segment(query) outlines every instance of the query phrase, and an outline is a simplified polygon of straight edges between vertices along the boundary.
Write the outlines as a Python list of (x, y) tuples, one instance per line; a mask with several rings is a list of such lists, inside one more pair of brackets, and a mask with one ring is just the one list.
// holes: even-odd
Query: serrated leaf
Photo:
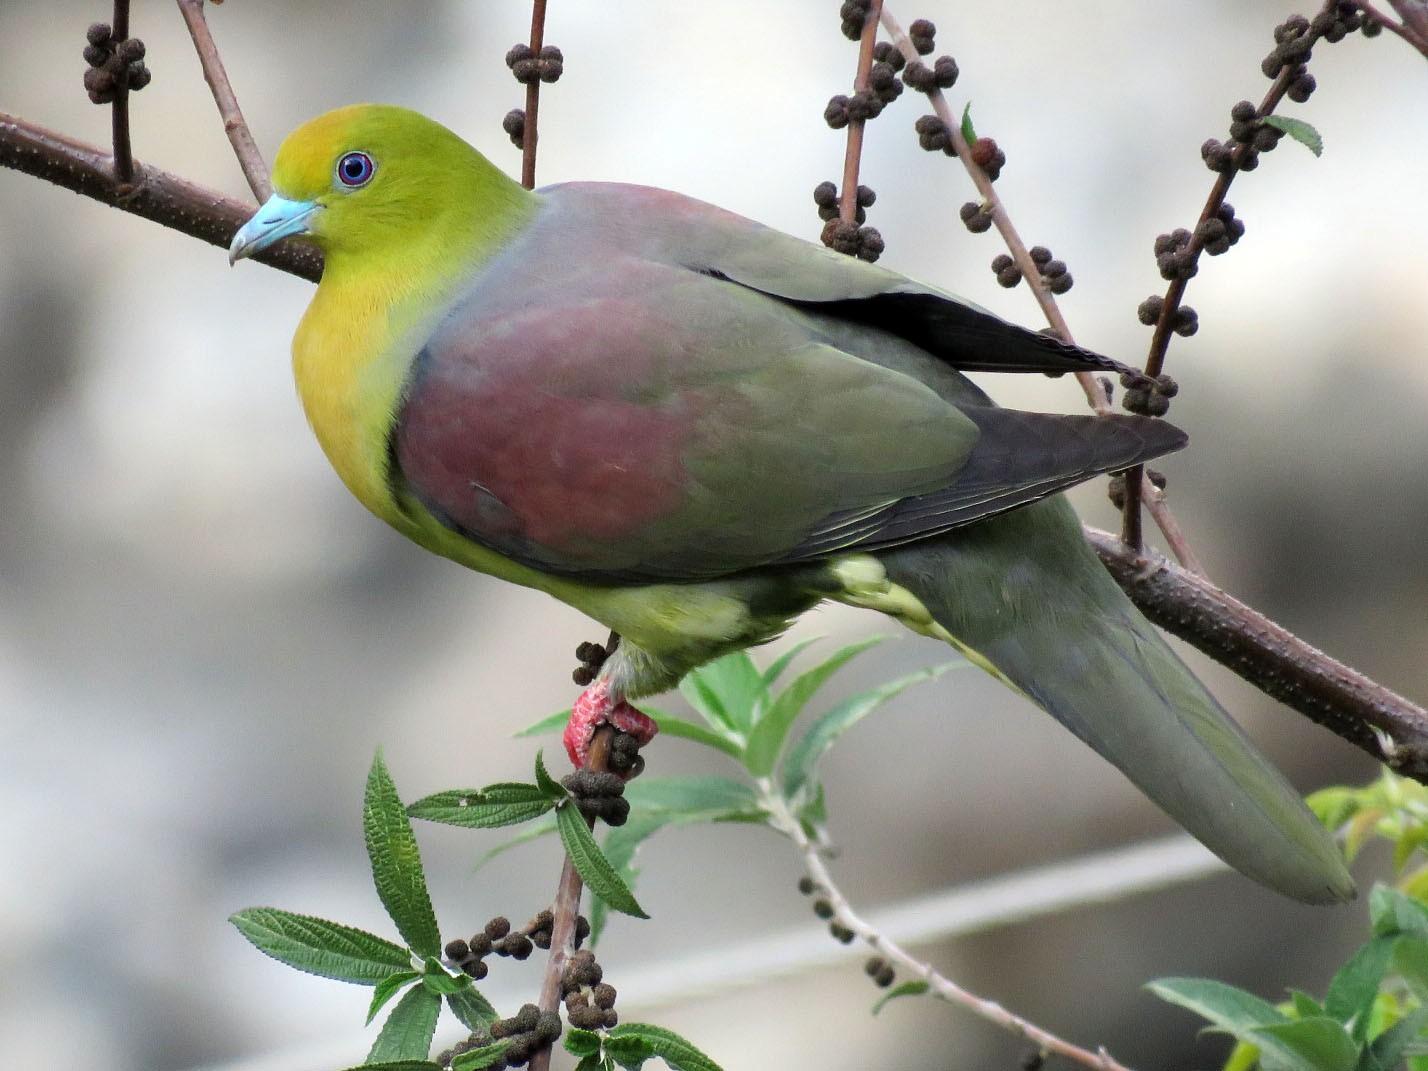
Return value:
[(640, 1071), (644, 1063), (654, 1055), (654, 1050), (648, 1039), (638, 1035), (628, 1034), (608, 1037), (603, 1044), (604, 1053), (627, 1071)]
[(498, 1013), (473, 984), (446, 995), (446, 1003), (453, 1015), (468, 1029), (474, 1032), (484, 1029), (499, 1018)]
[(602, 1056), (599, 1052), (582, 1057), (577, 1064), (574, 1071), (613, 1071), (613, 1064)]
[(722, 1071), (719, 1065), (683, 1037), (665, 1028), (643, 1023), (622, 1023), (608, 1031), (610, 1037), (637, 1036), (648, 1042), (654, 1054), (676, 1071)]
[(893, 1000), (903, 997), (921, 995), (927, 992), (930, 987), (926, 981), (920, 980), (911, 980), (902, 983), (887, 991), (872, 1007), (871, 1014), (876, 1015), (880, 1013), (887, 1004)]
[(406, 948), (367, 932), (323, 919), (260, 906), (239, 911), (229, 918), (241, 934), (263, 953), (301, 971), (354, 984), (377, 985), (396, 971), (411, 969), (411, 954)]
[(600, 1052), (601, 1038), (599, 1034), (592, 1031), (576, 1027), (569, 1027), (564, 1034), (563, 1046), (568, 1053), (578, 1057)]
[(648, 918), (625, 883), (602, 853), (583, 817), (573, 803), (559, 807), (556, 813), (557, 827), (566, 850), (586, 886), (612, 909), (640, 918)]
[(555, 801), (536, 785), (523, 783), (500, 783), (478, 790), (449, 790), (425, 797), (407, 807), (410, 817), (467, 828), (495, 828), (522, 823), (538, 817), (553, 807)]
[(1355, 1071), (1359, 1060), (1359, 1047), (1340, 1023), (1327, 1017), (1318, 1017), (1259, 1027), (1251, 1031), (1252, 1039), (1259, 1045), (1267, 1063), (1271, 1052), (1276, 1060), (1297, 1071)]
[(917, 671), (845, 699), (814, 722), (790, 751), (784, 761), (782, 778), (786, 795), (793, 796), (811, 779), (819, 759), (841, 736), (874, 710), (907, 688), (935, 678), (951, 670), (971, 667), (969, 662), (958, 660)]
[(567, 790), (549, 774), (543, 760), (543, 751), (538, 751), (535, 760), (536, 787), (545, 798), (555, 801), (566, 798), (569, 794)]
[(510, 1039), (501, 1039), (475, 1049), (472, 1049), (453, 1058), (450, 1063), (451, 1071), (476, 1071), (493, 1066), (502, 1060), (504, 1054), (511, 1044)]
[(370, 1002), (364, 1025), (370, 1025), (380, 1010), (402, 989), (412, 982), (419, 980), (423, 976), (418, 972), (409, 970), (393, 974), (376, 985)]
[(969, 146), (977, 139), (977, 137), (970, 114), (971, 103), (968, 101), (964, 108), (960, 123), (960, 127), (963, 138)]
[(797, 677), (769, 701), (758, 722), (750, 729), (744, 755), (744, 765), (754, 777), (767, 777), (773, 770), (793, 723), (809, 701), (826, 682), (850, 660), (869, 648), (883, 641), (886, 637), (872, 637), (844, 647)]
[(415, 986), (406, 993), (389, 1014), (368, 1054), (367, 1064), (406, 1060), (422, 1060), (428, 1058), (442, 999), (423, 986)]
[(1284, 116), (1271, 114), (1262, 118), (1265, 124), (1280, 130), (1309, 149), (1317, 157), (1321, 156), (1323, 151), (1322, 137), (1312, 125), (1302, 120)]
[(730, 730), (726, 732), (671, 715), (660, 713), (642, 705), (640, 709), (658, 723), (660, 733), (672, 737), (681, 738), (716, 749), (736, 759), (740, 758), (743, 748), (743, 735)]
[(1323, 1010), (1324, 1015), (1343, 1024), (1352, 1024), (1353, 1037), (1358, 1041), (1366, 1040), (1370, 1015), (1398, 938), (1385, 936), (1372, 937), (1336, 972), (1327, 989)]
[(413, 952), (422, 957), (439, 955), (441, 948), (438, 928), (427, 889), (419, 851), (408, 817), (379, 751), (369, 773), (363, 811), (363, 827), (374, 883), (383, 905)]
[(375, 1063), (367, 1062), (357, 1066), (345, 1069), (345, 1071), (444, 1071), (439, 1064), (429, 1060), (398, 1060)]

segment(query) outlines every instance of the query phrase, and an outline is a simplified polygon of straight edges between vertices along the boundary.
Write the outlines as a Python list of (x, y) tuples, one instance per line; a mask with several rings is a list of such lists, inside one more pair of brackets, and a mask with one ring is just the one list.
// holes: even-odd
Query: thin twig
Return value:
[(766, 778), (758, 781), (762, 804), (771, 814), (777, 827), (794, 841), (801, 855), (808, 874), (818, 887), (818, 895), (832, 907), (836, 919), (882, 957), (925, 982), (929, 992), (949, 1003), (959, 1006), (1029, 1041), (1042, 1053), (1059, 1055), (1098, 1071), (1131, 1071), (1102, 1048), (1097, 1053), (1080, 1047), (1009, 1011), (998, 1003), (973, 994), (906, 950), (886, 934), (863, 919), (842, 894), (825, 863), (822, 848), (807, 836), (800, 821), (789, 812), (782, 798)]
[[(252, 206), (162, 170), (135, 161), (133, 183), (117, 183), (109, 151), (0, 111), (0, 166), (15, 169), (226, 249), (234, 235), (252, 213)], [(286, 240), (260, 253), (255, 259), (313, 281), (321, 276), (322, 256), (314, 246)]]
[[(550, 949), (539, 995), (538, 1007), (541, 1012), (559, 1012), (562, 993), (562, 982), (566, 966), (575, 949), (575, 937), (583, 883), (572, 859), (566, 854), (552, 909), (553, 921)], [(610, 725), (602, 725), (595, 730), (584, 769), (594, 772), (606, 772), (615, 731)], [(535, 1052), (529, 1063), (530, 1071), (548, 1071), (552, 1048), (546, 1047)], [(587, 817), (587, 821), (593, 829), (594, 817)]]
[(248, 184), (259, 202), (264, 202), (273, 194), (267, 166), (245, 121), (208, 25), (204, 11), (204, 0), (177, 0), (178, 6), (187, 26), (199, 58), (205, 79), (211, 90), (224, 125), (224, 129)]
[[(134, 167), (131, 142), (128, 104), (129, 90), (126, 82), (121, 78), (117, 82), (111, 107), (113, 158), (115, 177), (120, 184), (131, 184), (134, 179)], [(129, 0), (114, 0), (112, 31), (112, 40), (117, 43), (126, 40), (129, 35)]]
[[(533, 78), (527, 83), (522, 138), (522, 185), (528, 189), (535, 189), (536, 158), (538, 137), (539, 78)], [(532, 7), (532, 16), (529, 48), (538, 60), (542, 49), (547, 0), (534, 0)]]
[(1088, 539), (1119, 584), (1152, 622), (1181, 637), (1261, 690), (1327, 728), (1402, 774), (1428, 784), (1428, 711), (1325, 654), (1199, 576), (1194, 575), (1153, 552), (1133, 552), (1109, 533), (1087, 528)]
[[(851, 118), (848, 123), (842, 184), (840, 192), (839, 215), (845, 223), (855, 223), (858, 207), (857, 191), (866, 120), (862, 118)], [(871, 0), (859, 44), (859, 51), (854, 82), (855, 95), (867, 89), (878, 25), (883, 0)]]
[[(969, 147), (961, 133), (961, 125), (940, 89), (934, 87), (927, 93), (935, 112), (946, 126), (957, 154), (982, 198), (982, 204), (1028, 283), (1033, 296), (1051, 326), (1064, 341), (1072, 343), (1074, 338), (1051, 290), (1043, 283), (1040, 270), (1013, 224), (987, 172), (972, 160)], [(1141, 487), (1150, 489), (1143, 497), (1172, 552), (1185, 567), (1202, 573), (1203, 568), (1187, 541), (1183, 531), (1164, 499), (1141, 472), (1138, 477)], [(909, 63), (921, 59), (910, 38), (892, 14), (885, 6), (880, 15), (881, 23)], [(1095, 376), (1084, 372), (1075, 375), (1094, 411), (1102, 416), (1113, 411), (1110, 400)], [(1127, 486), (1133, 482), (1128, 473)]]

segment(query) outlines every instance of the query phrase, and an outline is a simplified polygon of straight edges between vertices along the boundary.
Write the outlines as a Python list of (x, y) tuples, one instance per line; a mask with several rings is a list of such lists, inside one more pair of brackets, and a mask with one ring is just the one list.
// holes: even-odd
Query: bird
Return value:
[(828, 601), (876, 610), (951, 647), (1051, 714), (1222, 859), (1256, 881), (1302, 902), (1335, 904), (1356, 895), (1340, 851), (1297, 793), (1110, 579), (1061, 491), (1099, 474), (1121, 471), (1182, 447), (1187, 436), (1165, 420), (1129, 414), (1065, 415), (1002, 409), (963, 373), (1122, 370), (1109, 358), (1003, 320), (971, 302), (675, 192), (621, 183), (571, 182), (528, 191), (442, 124), (397, 105), (357, 104), (319, 115), (289, 134), (274, 157), (273, 194), (233, 236), (230, 264), (295, 236), (322, 249), (324, 272), (291, 346), (297, 390), (316, 437), (340, 478), (367, 509), (424, 548), (482, 573), (547, 593), (615, 631), (622, 639), (574, 705), (564, 741), (575, 766), (583, 764), (594, 727), (606, 722), (648, 741), (657, 726), (631, 702), (667, 689), (700, 664), (777, 638), (800, 614)]

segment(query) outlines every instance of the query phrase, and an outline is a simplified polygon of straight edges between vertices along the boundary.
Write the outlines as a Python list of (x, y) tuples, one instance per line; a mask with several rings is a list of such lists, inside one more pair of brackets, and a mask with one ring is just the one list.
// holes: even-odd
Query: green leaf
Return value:
[(676, 1071), (723, 1071), (716, 1063), (687, 1040), (670, 1030), (649, 1024), (637, 1023), (622, 1023), (608, 1031), (609, 1038), (635, 1036), (644, 1039), (649, 1045), (654, 1054)]
[(498, 1013), (473, 984), (446, 995), (447, 1006), (455, 1017), (468, 1029), (474, 1032), (484, 1029), (499, 1018)]
[(606, 1059), (602, 1053), (596, 1052), (582, 1057), (577, 1064), (574, 1071), (614, 1071), (613, 1063)]
[(1345, 786), (1332, 786), (1313, 793), (1306, 798), (1306, 803), (1324, 826), (1331, 831), (1336, 830), (1353, 816), (1361, 806), (1362, 790)]
[(367, 1064), (405, 1060), (422, 1060), (428, 1057), (441, 1005), (441, 999), (423, 986), (415, 986), (408, 991), (393, 1009), (380, 1031), (367, 1057)]
[(1428, 1024), (1428, 1007), (1420, 1007), (1374, 1038), (1369, 1050), (1384, 1068), (1393, 1068), (1409, 1053), (1410, 1049)]
[(1370, 915), (1372, 931), (1375, 936), (1388, 936), (1403, 934), (1422, 939), (1428, 939), (1428, 907), (1390, 887), (1378, 883), (1372, 890), (1370, 896)]
[(648, 1039), (638, 1035), (629, 1034), (609, 1037), (605, 1040), (603, 1047), (605, 1055), (614, 1061), (627, 1071), (640, 1071), (644, 1063), (654, 1055), (654, 1050)]
[(1324, 1015), (1324, 1008), (1308, 994), (1296, 989), (1290, 991), (1291, 1002), (1295, 1018), (1304, 1018), (1315, 1017)]
[(747, 784), (727, 778), (714, 776), (696, 777), (643, 778), (629, 783), (625, 795), (631, 806), (632, 813), (671, 812), (694, 814), (724, 814), (738, 816), (760, 812), (757, 794)]
[(425, 962), (425, 969), (422, 975), (423, 985), (438, 996), (444, 996), (458, 992), (471, 984), (471, 979), (463, 973), (451, 974), (435, 958), (429, 957)]
[(1235, 1036), (1242, 1036), (1259, 1027), (1289, 1022), (1288, 1017), (1276, 1007), (1241, 989), (1213, 979), (1171, 977), (1156, 980), (1146, 984), (1146, 988), (1161, 999), (1185, 1008), (1209, 1020), (1214, 1026)]
[(726, 732), (671, 715), (658, 712), (642, 705), (640, 709), (658, 723), (660, 733), (672, 737), (686, 739), (718, 750), (736, 759), (741, 757), (743, 749), (743, 736), (730, 730)]
[(1329, 984), (1324, 1003), (1324, 1015), (1341, 1023), (1352, 1024), (1353, 1037), (1360, 1042), (1366, 1040), (1370, 1015), (1398, 938), (1381, 936), (1372, 938), (1361, 947), (1335, 975)]
[(813, 644), (820, 641), (823, 637), (815, 637), (800, 641), (781, 654), (764, 670), (762, 677), (765, 690), (771, 689), (781, 675), (796, 656)]
[(383, 1006), (404, 987), (422, 977), (420, 972), (408, 970), (393, 974), (376, 985), (370, 1002), (365, 1024), (369, 1026)]
[(566, 804), (557, 809), (557, 826), (566, 851), (585, 884), (612, 909), (640, 918), (648, 918), (625, 883), (599, 849), (584, 818), (573, 804)]
[(960, 125), (961, 131), (963, 138), (969, 146), (977, 139), (977, 137), (970, 114), (971, 103), (968, 101), (964, 108)]
[(563, 729), (569, 721), (572, 713), (571, 707), (567, 706), (516, 732), (513, 736), (520, 738), (532, 736)]
[(744, 758), (745, 766), (754, 777), (766, 777), (772, 772), (793, 723), (816, 692), (844, 665), (858, 654), (883, 641), (884, 637), (872, 637), (844, 647), (819, 664), (801, 674), (771, 700), (762, 716), (749, 732)]
[(876, 1002), (871, 1010), (873, 1015), (879, 1014), (886, 1005), (893, 1000), (901, 997), (921, 995), (928, 991), (930, 985), (924, 980), (911, 980), (902, 983), (891, 989)]
[(375, 886), (383, 905), (413, 952), (422, 957), (439, 955), (441, 946), (438, 928), (427, 889), (419, 852), (410, 822), (379, 751), (370, 770), (364, 802), (363, 827)]
[(567, 790), (548, 773), (543, 760), (543, 752), (538, 751), (535, 760), (535, 766), (536, 786), (545, 798), (555, 801), (566, 798), (569, 794)]
[(538, 817), (553, 807), (555, 801), (537, 785), (524, 783), (497, 783), (480, 790), (449, 790), (425, 797), (408, 806), (410, 817), (468, 828), (494, 828), (522, 823)]
[(1359, 1047), (1340, 1023), (1324, 1016), (1259, 1027), (1251, 1031), (1251, 1038), (1262, 1050), (1267, 1065), (1272, 1053), (1276, 1060), (1297, 1071), (1355, 1071), (1359, 1061)]
[(747, 654), (740, 651), (722, 657), (691, 672), (680, 682), (679, 689), (687, 701), (714, 726), (725, 728), (737, 735), (745, 734), (754, 718), (754, 709), (764, 693), (762, 677)]
[(376, 1063), (366, 1062), (356, 1067), (345, 1069), (345, 1071), (445, 1071), (439, 1064), (429, 1060), (395, 1060)]
[(917, 671), (845, 699), (814, 722), (790, 751), (783, 765), (784, 792), (791, 797), (812, 778), (816, 765), (824, 753), (846, 732), (874, 710), (910, 686), (933, 679), (951, 670), (971, 667), (969, 662), (958, 660)]
[(1399, 938), (1393, 959), (1394, 968), (1415, 996), (1424, 1003), (1428, 1003), (1428, 941), (1420, 938), (1403, 936)]
[(396, 971), (412, 969), (412, 956), (406, 948), (367, 932), (323, 919), (270, 908), (259, 907), (242, 910), (231, 916), (230, 921), (252, 944), (265, 954), (301, 971), (354, 984), (377, 985)]
[(475, 1049), (470, 1050), (453, 1058), (451, 1062), (451, 1071), (477, 1071), (490, 1067), (499, 1062), (511, 1044), (510, 1039), (501, 1039)]
[(563, 1045), (566, 1051), (572, 1055), (579, 1057), (599, 1052), (601, 1047), (601, 1038), (598, 1033), (581, 1028), (570, 1027), (566, 1030), (563, 1040)]
[(1322, 137), (1312, 125), (1302, 120), (1279, 115), (1270, 114), (1262, 119), (1264, 123), (1279, 130), (1305, 146), (1317, 157), (1322, 156), (1323, 146)]

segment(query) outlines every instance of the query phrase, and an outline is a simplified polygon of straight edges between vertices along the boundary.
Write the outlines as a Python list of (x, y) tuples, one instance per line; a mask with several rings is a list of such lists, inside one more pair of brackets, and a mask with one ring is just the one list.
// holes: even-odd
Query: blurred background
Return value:
[[(533, 745), (507, 734), (572, 700), (572, 648), (604, 633), (565, 607), (429, 557), (365, 514), (327, 468), (296, 404), (286, 352), (311, 285), (166, 230), (9, 171), (0, 172), (0, 865), (0, 1066), (47, 1066), (62, 1052), (95, 1071), (338, 1067), (362, 1060), (367, 992), (297, 974), (255, 953), (225, 921), (238, 908), (269, 903), (391, 933), (368, 879), (359, 823), (363, 776), (379, 744), (404, 795), (528, 776)], [(1428, 348), (1422, 328), (1428, 177), (1424, 59), (1388, 34), (1317, 49), (1312, 101), (1286, 109), (1320, 129), (1323, 159), (1287, 140), (1230, 194), (1249, 232), (1229, 256), (1204, 262), (1188, 293), (1202, 330), (1173, 346), (1168, 367), (1184, 387), (1173, 413), (1193, 447), (1164, 463), (1178, 515), (1216, 581), (1314, 643), (1419, 701), (1427, 698), (1428, 584), (1421, 531), (1428, 516)], [(1005, 1), (996, 8), (926, 0), (895, 15), (932, 18), (964, 73), (950, 95), (1009, 155), (999, 187), (1023, 235), (1068, 261), (1077, 283), (1062, 305), (1080, 342), (1135, 363), (1150, 340), (1134, 306), (1162, 287), (1150, 251), (1156, 233), (1193, 223), (1212, 183), (1198, 146), (1226, 133), (1230, 105), (1266, 91), (1259, 63), (1293, 4), (1279, 0)], [(546, 37), (565, 51), (565, 78), (542, 93), (540, 180), (609, 179), (672, 187), (812, 239), (819, 231), (811, 189), (840, 175), (844, 139), (820, 121), (827, 98), (850, 87), (856, 48), (840, 36), (832, 0), (553, 2)], [(958, 673), (908, 694), (836, 750), (827, 766), (837, 876), (862, 908), (1170, 832), (1170, 822), (1052, 721), (977, 673)], [(1214, 974), (1275, 999), (1290, 985), (1317, 993), (1362, 931), (1364, 908), (1308, 909), (1227, 875), (920, 949), (957, 980), (1071, 1039), (1147, 1068), (1211, 1067), (1226, 1045), (1139, 987), (1163, 974)], [(357, 99), (404, 103), (444, 121), (513, 172), (520, 167), (499, 120), (523, 100), (501, 57), (529, 31), (529, 3), (246, 1), (208, 9), (235, 88), (266, 156), (304, 118)], [(909, 1000), (869, 1017), (875, 994), (852, 955), (840, 964), (692, 1002), (678, 984), (621, 1014), (679, 1029), (729, 1068), (1012, 1067), (1025, 1045), (958, 1010)], [(776, 934), (819, 932), (794, 886), (800, 869), (791, 849), (768, 832), (737, 827), (667, 831), (645, 847), (640, 897), (653, 922), (615, 921), (601, 953), (609, 980)], [(927, 108), (910, 92), (870, 127), (863, 180), (880, 195), (870, 218), (887, 240), (886, 264), (1039, 327), (1026, 289), (1001, 291), (988, 269), (998, 241), (966, 233), (956, 215), (972, 188), (952, 161), (918, 150), (911, 123)], [(235, 196), (248, 196), (174, 5), (142, 2), (132, 15), (155, 79), (132, 103), (136, 156)], [(83, 32), (109, 5), (0, 0), (0, 108), (102, 145), (109, 120), (81, 91)], [(445, 935), (470, 933), (496, 912), (522, 920), (549, 901), (560, 863), (554, 842), (529, 845), (472, 874), (472, 861), (499, 838), (426, 827), (418, 830)], [(1302, 789), (1373, 774), (1364, 756), (1197, 657), (1194, 664)], [(938, 645), (905, 634), (856, 661), (833, 689), (852, 690), (948, 657)], [(990, 384), (1002, 403), (1078, 411), (1075, 385), (1033, 377)], [(809, 616), (792, 637), (828, 636), (815, 652), (892, 625), (869, 615), (830, 610)], [(538, 967), (500, 966), (488, 990), (508, 1010), (535, 994)], [(657, 772), (728, 772), (686, 744), (667, 742), (650, 755)], [(1100, 485), (1077, 497), (1088, 522), (1115, 524)], [(1366, 884), (1386, 865), (1372, 856), (1358, 868)]]

